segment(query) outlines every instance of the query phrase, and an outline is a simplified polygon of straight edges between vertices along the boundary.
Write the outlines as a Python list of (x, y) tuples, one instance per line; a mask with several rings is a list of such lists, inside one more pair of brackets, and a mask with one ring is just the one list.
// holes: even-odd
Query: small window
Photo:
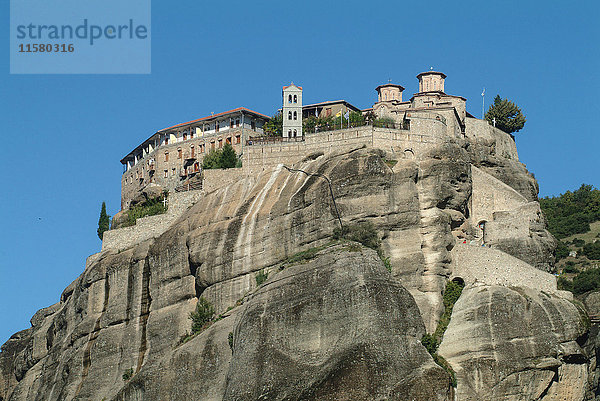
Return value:
[(168, 145), (169, 141), (169, 137), (167, 135), (165, 138), (164, 144), (165, 142), (165, 145)]
[(288, 120), (292, 120), (292, 113), (293, 112), (289, 111), (288, 116)]
[(223, 140), (221, 139), (219, 139), (218, 142), (218, 147), (221, 148), (222, 148), (223, 144)]
[(165, 152), (165, 162), (168, 162), (169, 160), (169, 152)]
[(195, 156), (195, 147), (192, 145), (190, 148), (191, 153), (191, 157), (194, 158)]
[(186, 141), (187, 139), (187, 132), (184, 132), (183, 136), (183, 140)]
[(234, 128), (234, 121), (232, 118), (230, 121), (230, 128)]
[(293, 131), (293, 137), (296, 138), (297, 136), (297, 131), (295, 128)]
[(235, 126), (238, 127), (240, 126), (240, 120), (238, 119), (236, 119)]
[(231, 145), (232, 141), (231, 142), (231, 137), (227, 137), (229, 138), (226, 138), (226, 143)]
[(164, 178), (168, 178), (168, 170), (164, 170)]
[(297, 103), (297, 95), (294, 95), (293, 98), (293, 103)]
[(172, 168), (172, 176), (175, 176), (176, 172), (176, 169), (174, 168)]
[(190, 139), (193, 139), (194, 137), (193, 129), (190, 133)]
[(177, 158), (180, 159), (182, 158), (182, 149), (180, 148), (178, 148), (177, 153), (178, 151)]
[(240, 144), (241, 142), (241, 137), (242, 136), (238, 135), (236, 137), (236, 144)]
[(295, 110), (293, 113), (293, 119), (296, 120), (297, 120), (297, 113)]
[(288, 97), (288, 102), (291, 103), (292, 103), (292, 97), (291, 93)]

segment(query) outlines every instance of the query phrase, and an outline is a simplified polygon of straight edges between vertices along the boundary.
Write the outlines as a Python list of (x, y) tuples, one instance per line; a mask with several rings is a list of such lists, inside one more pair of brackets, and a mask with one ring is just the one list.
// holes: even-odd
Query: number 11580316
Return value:
[(19, 52), (22, 53), (72, 53), (75, 49), (73, 44), (19, 44)]

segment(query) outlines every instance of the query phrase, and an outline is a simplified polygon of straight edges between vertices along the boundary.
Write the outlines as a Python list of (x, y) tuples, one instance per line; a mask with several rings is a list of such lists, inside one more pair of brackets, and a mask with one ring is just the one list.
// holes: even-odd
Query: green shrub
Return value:
[(150, 199), (141, 204), (136, 205), (129, 209), (127, 213), (127, 222), (122, 226), (132, 226), (136, 224), (137, 219), (141, 218), (165, 213), (167, 209), (164, 204), (164, 195), (151, 199)]
[(127, 381), (130, 380), (134, 373), (133, 368), (130, 368), (123, 373), (122, 377), (123, 381)]
[(560, 260), (565, 258), (569, 256), (570, 251), (566, 244), (561, 241), (558, 241), (557, 246), (554, 252), (555, 258), (557, 262)]
[(365, 246), (377, 251), (381, 244), (376, 228), (371, 222), (362, 222), (352, 225), (344, 226), (343, 231), (339, 228), (334, 229), (333, 236), (336, 239), (344, 238), (349, 240), (358, 242)]
[(240, 167), (242, 162), (238, 160), (237, 154), (231, 145), (227, 143), (223, 147), (222, 149), (215, 150), (211, 150), (204, 158), (202, 164), (203, 169), (221, 169), (232, 168), (237, 166), (239, 161)]
[(451, 377), (452, 386), (456, 387), (457, 383), (455, 373), (449, 364), (444, 358), (437, 354), (437, 350), (449, 323), (453, 308), (455, 303), (461, 295), (464, 285), (455, 281), (449, 281), (446, 286), (443, 297), (443, 301), (445, 309), (443, 314), (433, 335), (425, 333), (421, 340), (422, 344), (432, 356), (435, 362), (449, 373)]
[(599, 260), (600, 258), (600, 241), (596, 241), (598, 242), (585, 244), (583, 247), (583, 255), (592, 260)]
[(374, 120), (373, 125), (374, 127), (387, 128), (394, 128), (395, 124), (395, 122), (392, 118), (386, 117), (381, 117), (383, 118), (378, 118)]
[(570, 261), (566, 262), (564, 269), (563, 267), (563, 272), (568, 273), (578, 273), (579, 271), (580, 270), (575, 267), (575, 263), (573, 261)]
[(200, 332), (206, 328), (208, 324), (212, 321), (215, 313), (214, 308), (210, 302), (203, 297), (200, 297), (197, 304), (195, 311), (190, 313), (189, 317), (192, 321), (192, 335), (196, 333)]
[(257, 287), (264, 283), (268, 278), (268, 272), (266, 272), (262, 269), (256, 274), (255, 278), (257, 286)]

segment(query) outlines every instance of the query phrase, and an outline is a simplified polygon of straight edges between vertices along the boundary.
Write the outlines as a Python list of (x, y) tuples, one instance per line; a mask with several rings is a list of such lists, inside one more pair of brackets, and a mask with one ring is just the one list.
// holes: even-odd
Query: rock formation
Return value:
[[(343, 224), (371, 221), (382, 241), (383, 257), (390, 259), (391, 275), (375, 252), (351, 242), (330, 242), (338, 221), (326, 180), (277, 167), (208, 192), (161, 235), (120, 251), (109, 249), (88, 258), (84, 273), (66, 288), (57, 304), (39, 311), (31, 320), (32, 327), (16, 334), (3, 346), (0, 355), (0, 400), (257, 400), (389, 400), (505, 399), (510, 400), (592, 399), (595, 387), (595, 340), (583, 313), (557, 287), (551, 274), (554, 240), (544, 229), (545, 222), (536, 205), (537, 184), (518, 159), (512, 138), (490, 127), (473, 136), (443, 144), (415, 157), (369, 148), (309, 156), (294, 167), (329, 177)], [(437, 365), (419, 341), (425, 332), (433, 333), (443, 310), (442, 296), (447, 280), (458, 277), (466, 282), (439, 350), (456, 373), (457, 388), (451, 388), (451, 374)], [(182, 345), (191, 325), (188, 317), (201, 296), (211, 301), (221, 319)], [(270, 278), (258, 288), (256, 275), (261, 270)], [(483, 239), (474, 215), (487, 222)], [(517, 227), (507, 236), (503, 227)], [(309, 250), (303, 259), (296, 254)]]

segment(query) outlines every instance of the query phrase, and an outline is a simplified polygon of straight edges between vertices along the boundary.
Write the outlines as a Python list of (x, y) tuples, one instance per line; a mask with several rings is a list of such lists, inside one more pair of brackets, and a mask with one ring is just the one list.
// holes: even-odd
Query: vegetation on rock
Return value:
[(200, 332), (206, 328), (209, 323), (213, 320), (215, 312), (214, 308), (210, 302), (203, 297), (200, 297), (196, 306), (195, 311), (190, 313), (189, 317), (192, 321), (192, 335)]
[(390, 258), (385, 256), (385, 254), (381, 246), (381, 241), (374, 225), (370, 222), (363, 222), (355, 224), (344, 226), (343, 229), (339, 228), (334, 229), (333, 235), (334, 239), (340, 239), (342, 238), (361, 243), (363, 245), (376, 251), (387, 270), (391, 273), (392, 269)]
[(104, 232), (109, 230), (110, 220), (110, 216), (107, 215), (105, 202), (102, 202), (101, 210), (98, 225), (97, 233), (99, 237), (102, 241)]
[(452, 385), (456, 388), (456, 382), (455, 373), (444, 358), (437, 354), (437, 350), (442, 340), (449, 323), (454, 305), (460, 296), (464, 287), (464, 284), (454, 281), (449, 281), (446, 286), (443, 297), (444, 311), (433, 334), (429, 334), (427, 333), (422, 337), (421, 342), (432, 356), (435, 362), (450, 373), (452, 377)]
[(262, 269), (256, 274), (255, 278), (257, 286), (258, 287), (268, 279), (269, 274)]
[(485, 119), (491, 124), (495, 123), (495, 126), (506, 133), (511, 134), (522, 129), (526, 121), (526, 119), (521, 110), (516, 104), (506, 99), (502, 99), (498, 94), (495, 98), (493, 103), (485, 114)]
[(134, 206), (127, 211), (127, 221), (121, 226), (124, 227), (132, 226), (136, 224), (137, 219), (141, 218), (165, 213), (167, 210), (164, 201), (166, 195), (164, 195), (148, 200), (143, 203)]

